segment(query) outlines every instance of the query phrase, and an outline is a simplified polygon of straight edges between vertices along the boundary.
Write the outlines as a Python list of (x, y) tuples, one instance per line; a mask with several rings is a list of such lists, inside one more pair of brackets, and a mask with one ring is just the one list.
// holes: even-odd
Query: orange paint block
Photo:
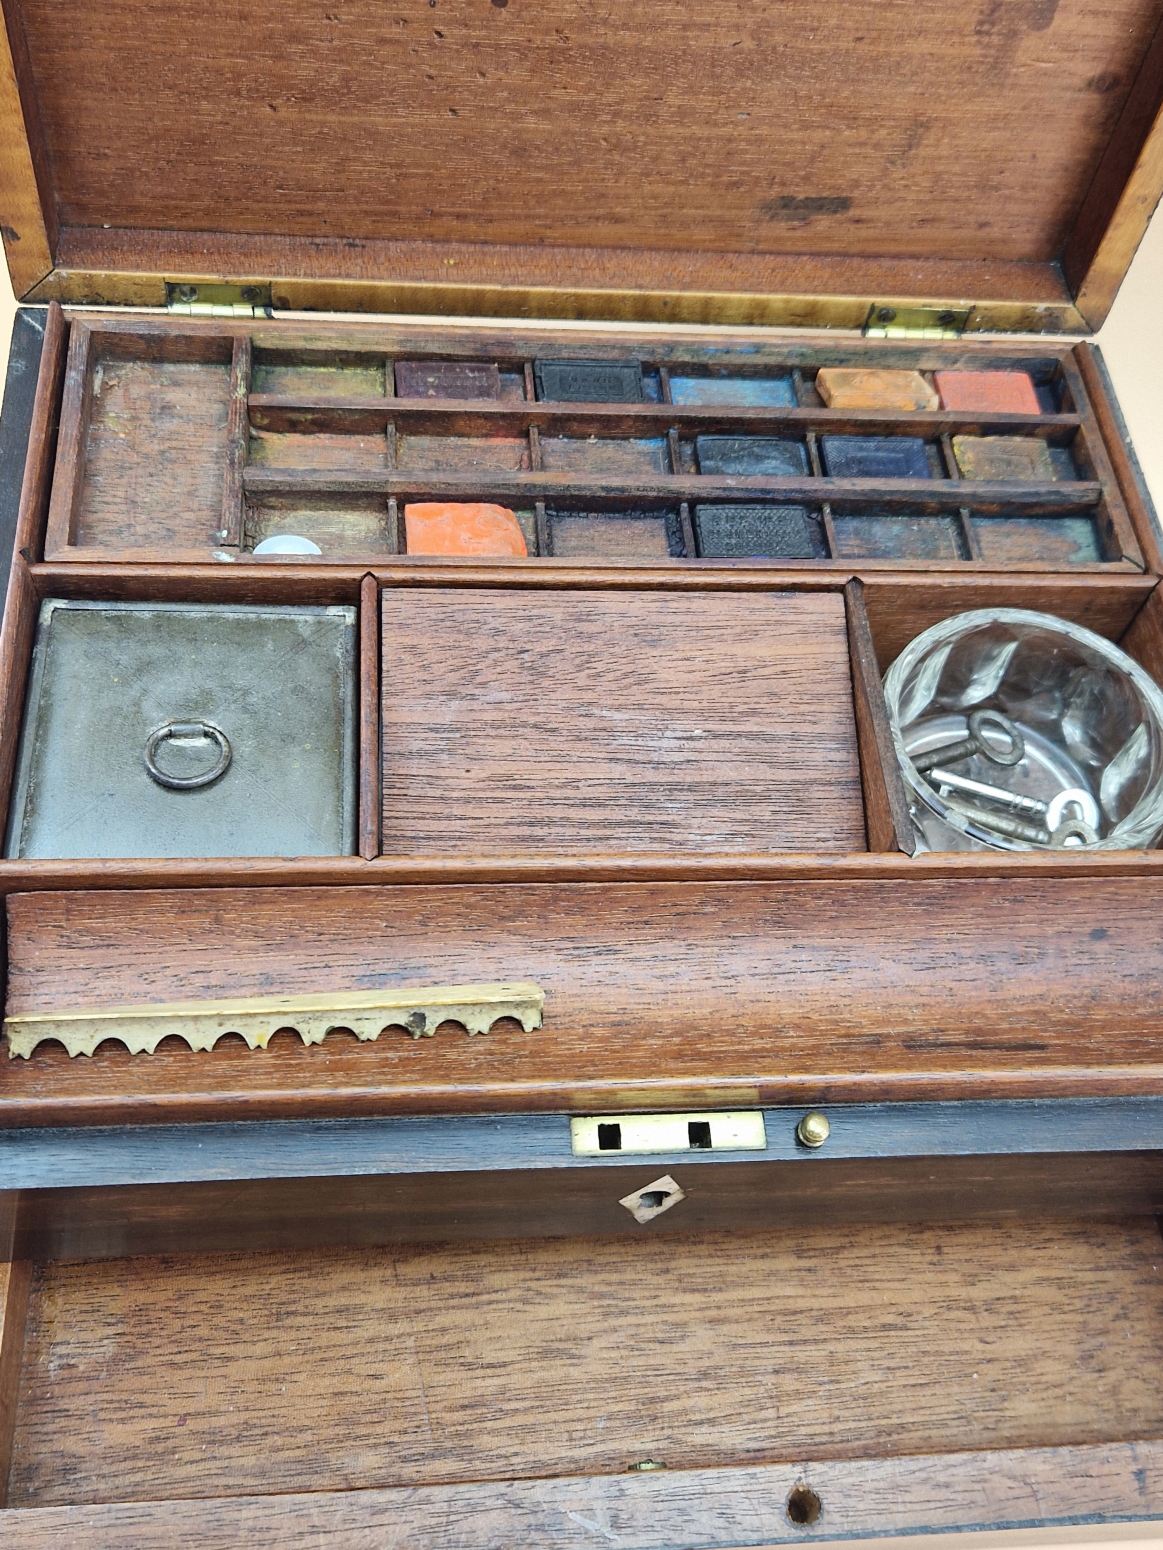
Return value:
[(937, 393), (919, 372), (906, 370), (823, 368), (817, 373), (816, 388), (826, 406), (839, 409), (935, 410), (939, 406)]
[(404, 507), (406, 546), (408, 554), (434, 556), (523, 557), (527, 555), (526, 543), (518, 521), (512, 511), (497, 505), (482, 503), (441, 503), (414, 503)]
[(952, 411), (1018, 413), (1037, 414), (1042, 412), (1033, 382), (1028, 373), (1015, 371), (939, 371), (934, 374), (943, 409)]

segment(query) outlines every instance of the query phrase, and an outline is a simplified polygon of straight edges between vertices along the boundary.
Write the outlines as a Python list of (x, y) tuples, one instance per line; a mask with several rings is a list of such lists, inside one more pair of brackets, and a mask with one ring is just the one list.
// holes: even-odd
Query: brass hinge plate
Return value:
[(765, 1150), (767, 1143), (763, 1112), (751, 1111), (665, 1114), (590, 1116), (571, 1119), (571, 1141), (573, 1154), (577, 1156), (600, 1156), (664, 1154), (711, 1151)]
[(208, 317), (241, 318), (273, 317), (273, 309), (270, 283), (225, 284), (166, 280), (167, 311), (177, 315)]
[(969, 321), (972, 308), (950, 309), (903, 307), (874, 303), (870, 309), (864, 331), (865, 337), (912, 339), (956, 339), (961, 337)]

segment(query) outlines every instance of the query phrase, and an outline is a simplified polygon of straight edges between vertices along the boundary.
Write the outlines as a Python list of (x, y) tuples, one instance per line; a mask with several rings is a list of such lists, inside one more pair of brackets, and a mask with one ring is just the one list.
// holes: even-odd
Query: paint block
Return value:
[(1017, 371), (936, 371), (934, 377), (942, 408), (949, 411), (970, 412), (1040, 414), (1041, 408), (1034, 384), (1028, 373)]
[(938, 409), (938, 393), (919, 372), (906, 370), (832, 368), (820, 368), (816, 380), (816, 388), (825, 405), (838, 409), (889, 409), (901, 411)]
[(538, 400), (602, 403), (644, 402), (644, 395), (641, 366), (638, 361), (536, 361), (534, 370)]
[(418, 503), (406, 506), (404, 511), (407, 552), (412, 555), (443, 556), (522, 557), (527, 554), (526, 542), (516, 515), (505, 507), (484, 503)]
[(1046, 444), (1038, 437), (965, 437), (953, 437), (953, 450), (960, 471), (966, 480), (999, 480), (1053, 482), (1056, 477), (1055, 467)]
[(670, 380), (671, 401), (676, 405), (720, 405), (740, 407), (797, 407), (797, 400), (794, 385), (790, 377), (756, 378), (742, 377), (684, 377), (671, 375)]
[(923, 439), (911, 437), (856, 437), (822, 436), (819, 443), (826, 474), (831, 478), (898, 479), (929, 479), (933, 477)]
[(397, 396), (405, 399), (428, 398), (453, 400), (500, 399), (502, 395), (499, 368), (493, 363), (459, 362), (414, 362), (398, 361), (395, 365), (395, 387)]
[(699, 556), (706, 558), (810, 559), (822, 556), (824, 546), (816, 536), (816, 528), (805, 507), (796, 505), (755, 504), (743, 505), (710, 504), (695, 506), (694, 525)]
[(700, 436), (695, 439), (700, 473), (707, 475), (727, 475), (787, 477), (803, 477), (809, 475), (809, 462), (806, 448), (802, 443), (784, 439), (762, 437)]

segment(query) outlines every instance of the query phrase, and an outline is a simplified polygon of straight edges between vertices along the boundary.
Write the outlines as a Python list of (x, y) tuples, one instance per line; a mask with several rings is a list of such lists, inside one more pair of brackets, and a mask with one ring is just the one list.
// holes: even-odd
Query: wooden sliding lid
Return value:
[(0, 220), (16, 292), (26, 300), (162, 305), (177, 285), (233, 281), (279, 308), (864, 326), (872, 309), (956, 314), (942, 326), (1056, 331), (1095, 328), (1103, 321), (1159, 195), (1163, 176), (1163, 0), (725, 0), (697, 7), (684, 0), (220, 0), (3, 0), (11, 58), (0, 61)]

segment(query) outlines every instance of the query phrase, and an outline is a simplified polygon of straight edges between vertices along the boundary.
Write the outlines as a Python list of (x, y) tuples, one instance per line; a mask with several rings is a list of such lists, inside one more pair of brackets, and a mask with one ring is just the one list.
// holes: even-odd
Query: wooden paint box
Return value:
[[(1156, 968), (1162, 853), (917, 855), (885, 723), (881, 673), (921, 629), (991, 603), (1040, 609), (1089, 626), (1163, 677), (1160, 537), (1098, 355), (1080, 336), (1101, 324), (1163, 184), (1158, 5), (932, 7), (899, 15), (878, 6), (615, 10), (410, 0), (403, 7), (191, 12), (5, 0), (0, 226), (23, 310), (0, 441), (9, 590), (0, 642), (0, 805), (10, 805), (42, 604), (349, 611), (355, 622), (354, 837), (315, 857), (99, 854), (93, 845), (5, 859), (7, 1016), (154, 1001), (529, 979), (546, 990), (544, 1027), (300, 1038), (77, 1057), (50, 1043), (0, 1065), (4, 1314), (0, 1332), (0, 1447), (5, 1543), (336, 1543), (717, 1545), (1147, 1518), (1163, 1513), (1154, 1386), (1163, 1169), (1163, 1019)], [(407, 508), (448, 504), (508, 512), (509, 552), (426, 553)], [(315, 545), (308, 557), (255, 551), (281, 533)], [(131, 686), (109, 718), (137, 738)], [(809, 1112), (830, 1121), (822, 1146), (804, 1144)]]

